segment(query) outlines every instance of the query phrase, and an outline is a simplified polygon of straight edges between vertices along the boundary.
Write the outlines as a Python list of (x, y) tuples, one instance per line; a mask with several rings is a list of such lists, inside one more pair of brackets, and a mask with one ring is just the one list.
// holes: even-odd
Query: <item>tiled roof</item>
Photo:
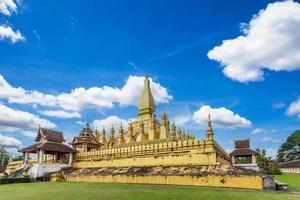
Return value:
[(237, 149), (246, 148), (250, 148), (249, 139), (245, 139), (247, 140), (237, 140), (233, 141), (235, 142), (235, 148)]
[(237, 149), (230, 153), (230, 156), (246, 156), (255, 155), (259, 154), (257, 152), (250, 149)]
[(279, 167), (282, 168), (300, 168), (300, 160), (294, 160), (296, 161), (292, 161), (281, 163), (279, 163)]
[(46, 137), (44, 138), (48, 141), (54, 142), (58, 142), (60, 143), (65, 142), (64, 135), (63, 137), (63, 132), (57, 131), (52, 130), (43, 128), (39, 128), (39, 130), (36, 138), (35, 141), (38, 142), (41, 140), (41, 137)]
[(43, 142), (41, 143), (37, 143), (33, 145), (26, 147), (20, 150), (20, 152), (34, 152), (39, 149), (46, 151), (56, 152), (71, 153), (76, 152), (76, 150), (72, 147), (66, 144), (61, 143), (49, 142)]

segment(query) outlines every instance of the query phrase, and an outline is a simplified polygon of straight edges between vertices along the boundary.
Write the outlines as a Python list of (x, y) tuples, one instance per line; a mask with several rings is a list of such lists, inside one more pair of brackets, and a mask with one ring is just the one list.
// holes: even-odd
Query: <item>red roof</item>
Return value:
[(300, 160), (294, 160), (296, 161), (292, 161), (281, 163), (279, 163), (279, 168), (300, 168)]

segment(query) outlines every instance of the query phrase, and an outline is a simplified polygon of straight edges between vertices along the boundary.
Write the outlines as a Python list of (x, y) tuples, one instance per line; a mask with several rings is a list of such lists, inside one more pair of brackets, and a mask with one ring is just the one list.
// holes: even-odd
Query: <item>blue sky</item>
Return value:
[[(237, 1), (152, 1), (70, 1), (40, 1), (24, 0), (20, 1), (0, 0), (0, 3), (13, 1), (17, 7), (8, 9), (11, 14), (0, 13), (0, 73), (7, 84), (13, 89), (20, 88), (24, 90), (22, 94), (0, 94), (0, 104), (10, 120), (0, 120), (0, 141), (4, 144), (12, 143), (16, 146), (25, 146), (33, 143), (33, 138), (28, 136), (34, 134), (36, 124), (43, 124), (47, 119), (48, 126), (64, 132), (69, 141), (81, 131), (82, 123), (88, 120), (95, 125), (106, 123), (105, 119), (111, 116), (117, 116), (121, 119), (127, 120), (136, 116), (135, 98), (128, 102), (117, 98), (125, 98), (132, 93), (135, 97), (140, 90), (139, 86), (130, 85), (129, 93), (115, 97), (104, 105), (78, 102), (82, 106), (72, 109), (64, 103), (48, 105), (45, 95), (37, 102), (32, 91), (57, 97), (63, 93), (70, 95), (72, 90), (82, 87), (87, 90), (93, 87), (102, 88), (106, 86), (120, 89), (128, 82), (130, 75), (135, 83), (141, 83), (142, 76), (148, 74), (157, 85), (158, 93), (155, 98), (161, 98), (158, 102), (157, 114), (159, 119), (162, 110), (166, 110), (170, 117), (199, 137), (204, 137), (205, 131), (204, 115), (207, 109), (216, 109), (212, 112), (213, 126), (215, 121), (215, 138), (227, 150), (233, 150), (233, 139), (250, 138), (253, 148), (265, 148), (272, 156), (281, 143), (295, 130), (300, 128), (299, 121), (300, 106), (297, 102), (299, 98), (300, 63), (296, 57), (300, 50), (300, 40), (296, 36), (292, 42), (284, 38), (296, 34), (290, 27), (266, 36), (261, 32), (274, 30), (267, 23), (279, 23), (289, 27), (299, 25), (299, 17), (292, 21), (289, 13), (295, 12), (300, 15), (298, 3), (292, 1), (282, 2), (257, 0)], [(73, 114), (73, 118), (64, 118), (51, 116), (40, 113), (57, 110)], [(1, 26), (6, 28), (11, 27), (15, 34), (18, 30), (22, 36), (13, 41), (16, 35), (1, 36)], [(283, 9), (283, 17), (268, 22), (268, 15), (276, 15), (277, 8)], [(30, 125), (22, 125), (23, 118), (16, 111), (26, 112)], [(241, 30), (241, 23), (247, 23), (248, 32)], [(223, 40), (233, 40), (232, 44), (222, 45)], [(246, 35), (245, 42), (236, 38)], [(92, 101), (103, 101), (96, 96)], [(0, 84), (0, 90), (9, 90)], [(90, 93), (81, 98), (90, 99)], [(216, 47), (220, 47), (219, 51), (214, 51), (208, 55)], [(21, 99), (26, 94), (30, 100)], [(236, 121), (228, 124), (231, 119)], [(228, 69), (228, 74), (222, 71)], [(114, 96), (119, 91), (113, 91)], [(258, 14), (257, 20), (253, 16)]]

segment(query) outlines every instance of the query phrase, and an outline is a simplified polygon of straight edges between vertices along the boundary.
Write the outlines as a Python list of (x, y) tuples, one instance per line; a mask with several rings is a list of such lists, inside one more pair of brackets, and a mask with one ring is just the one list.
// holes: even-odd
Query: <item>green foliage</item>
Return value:
[(300, 130), (297, 130), (287, 138), (286, 142), (281, 145), (278, 151), (278, 153), (277, 158), (279, 162), (285, 162), (289, 161), (296, 160), (300, 159)]
[(238, 164), (247, 164), (252, 163), (252, 157), (250, 156), (246, 156), (242, 157), (235, 157), (235, 163)]
[(13, 161), (22, 161), (23, 160), (23, 156), (15, 156), (17, 157), (13, 157), (12, 160)]
[(267, 171), (268, 174), (272, 174), (272, 170), (274, 167), (276, 163), (277, 162), (270, 157), (266, 156), (266, 150), (264, 149), (258, 149), (260, 148), (256, 149), (257, 154), (258, 152), (257, 159), (257, 163), (259, 167)]
[(22, 178), (4, 178), (0, 179), (0, 186), (1, 184), (5, 184), (20, 183), (29, 183), (31, 182), (31, 178), (29, 177), (24, 177)]
[(272, 175), (282, 175), (283, 174), (279, 168), (276, 168), (272, 169)]
[(31, 178), (31, 176), (27, 173), (23, 173), (23, 177), (26, 178)]
[(0, 166), (3, 166), (1, 165), (6, 166), (8, 164), (9, 158), (8, 152), (6, 151), (4, 147), (0, 146)]

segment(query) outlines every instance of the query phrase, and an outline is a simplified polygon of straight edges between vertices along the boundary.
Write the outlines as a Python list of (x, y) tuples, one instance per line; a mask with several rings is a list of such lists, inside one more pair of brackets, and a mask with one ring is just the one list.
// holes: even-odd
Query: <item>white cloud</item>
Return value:
[(267, 131), (267, 130), (260, 128), (256, 128), (252, 130), (251, 133), (253, 135), (262, 133), (266, 133)]
[(76, 124), (80, 125), (84, 125), (86, 124), (82, 121), (76, 121)]
[(192, 115), (188, 114), (184, 115), (179, 115), (174, 118), (175, 124), (178, 126), (184, 126), (188, 123), (192, 121)]
[(37, 134), (37, 131), (32, 131), (28, 130), (22, 131), (21, 129), (20, 133), (25, 136), (33, 138), (35, 138)]
[(12, 87), (4, 78), (1, 74), (0, 76), (0, 98), (5, 99), (5, 98), (20, 97), (24, 95), (25, 95), (26, 91), (22, 88), (19, 87), (17, 88)]
[(0, 104), (0, 117), (1, 115), (0, 122), (0, 129), (10, 128), (14, 129), (15, 128), (20, 129), (37, 128), (39, 125), (45, 128), (53, 128), (57, 126), (53, 123), (45, 119), (43, 119), (38, 116), (28, 112), (13, 109), (6, 106)]
[(273, 138), (268, 136), (264, 136), (264, 137), (258, 139), (258, 141), (263, 142), (269, 142), (273, 140)]
[(224, 68), (223, 72), (227, 77), (240, 82), (258, 81), (264, 79), (264, 68), (273, 71), (291, 71), (300, 69), (300, 29), (298, 28), (300, 25), (300, 4), (293, 1), (284, 1), (282, 2), (270, 3), (266, 9), (262, 10), (256, 15), (254, 15), (250, 22), (242, 27), (243, 34), (234, 39), (226, 40), (219, 46), (217, 46), (208, 52), (208, 57), (217, 61), (219, 61)]
[[(70, 93), (62, 93), (56, 96), (54, 95), (46, 94), (36, 91), (28, 91), (21, 88), (13, 88), (3, 79), (2, 82), (3, 87), (10, 88), (11, 92), (7, 91), (4, 95), (0, 93), (0, 98), (4, 98), (8, 99), (9, 103), (28, 104), (37, 104), (42, 106), (53, 107), (59, 107), (65, 110), (80, 111), (86, 109), (93, 109), (100, 110), (112, 108), (116, 104), (123, 106), (136, 105), (139, 97), (142, 91), (144, 82), (144, 77), (140, 76), (129, 76), (124, 86), (121, 88), (107, 86), (99, 87), (94, 87), (86, 89), (82, 87), (73, 89)], [(156, 103), (167, 103), (174, 98), (168, 93), (167, 89), (163, 87), (158, 83), (154, 82), (150, 77), (151, 89)], [(21, 91), (16, 91), (18, 89)], [(1, 88), (1, 82), (0, 85)]]
[(8, 39), (13, 43), (17, 42), (18, 41), (24, 41), (25, 39), (22, 35), (19, 30), (15, 31), (10, 27), (8, 26), (0, 26), (0, 40)]
[(63, 110), (48, 110), (44, 111), (40, 111), (40, 113), (47, 116), (60, 118), (64, 119), (71, 118), (81, 118), (81, 114), (78, 112), (67, 112)]
[(286, 113), (288, 113), (286, 114), (290, 116), (294, 115), (297, 115), (300, 120), (300, 97), (299, 99), (291, 103), (288, 108)]
[(198, 110), (193, 114), (193, 119), (197, 124), (206, 125), (207, 123), (208, 118), (208, 114), (210, 114), (213, 125), (220, 126), (218, 127), (236, 128), (240, 128), (251, 127), (252, 123), (247, 119), (237, 114), (235, 114), (230, 110), (227, 109), (223, 107), (217, 108), (212, 108), (208, 105), (204, 105)]
[(103, 126), (108, 132), (112, 126), (116, 129), (114, 130), (117, 131), (122, 123), (123, 128), (126, 129), (128, 125), (128, 121), (124, 119), (122, 119), (117, 116), (110, 116), (104, 119), (98, 120), (94, 120), (93, 125), (94, 126), (98, 128), (98, 130), (102, 130)]
[(13, 137), (3, 136), (5, 135), (0, 134), (0, 145), (7, 147), (14, 148), (20, 147), (22, 143), (20, 141)]
[(7, 16), (10, 16), (12, 12), (16, 12), (17, 10), (17, 6), (14, 2), (13, 0), (0, 0), (0, 13), (1, 13)]
[(283, 102), (278, 102), (276, 103), (275, 103), (271, 106), (275, 109), (280, 109), (284, 107), (285, 107), (285, 103)]
[(276, 158), (277, 154), (277, 149), (268, 148), (270, 149), (266, 149), (266, 154), (267, 156), (272, 158)]

